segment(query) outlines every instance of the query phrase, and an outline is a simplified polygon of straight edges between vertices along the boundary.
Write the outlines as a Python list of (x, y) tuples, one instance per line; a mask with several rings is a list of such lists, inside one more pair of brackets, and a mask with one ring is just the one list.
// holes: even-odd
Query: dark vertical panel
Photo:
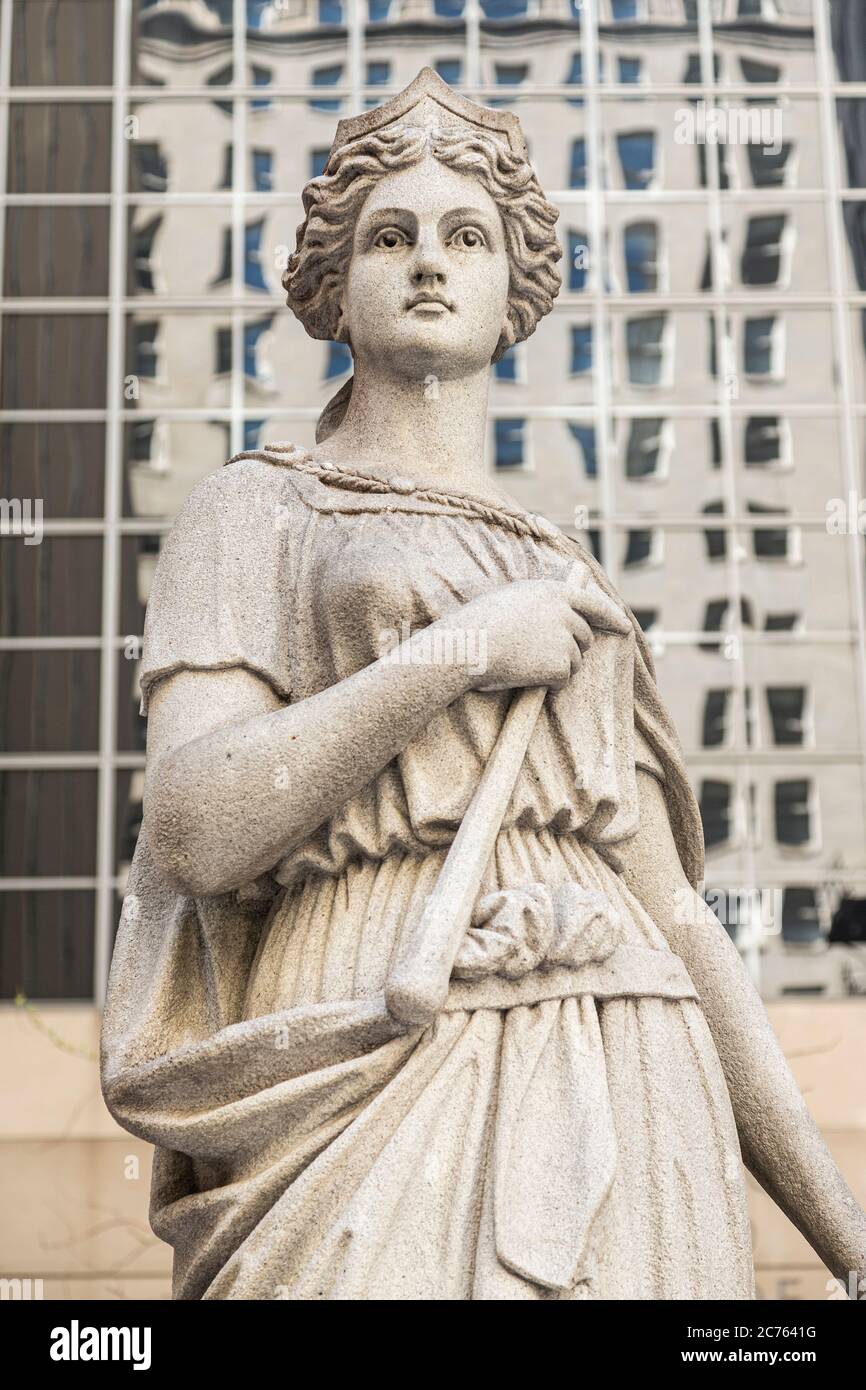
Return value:
[(93, 991), (95, 895), (90, 891), (0, 892), (0, 998), (13, 999), (19, 991), (29, 999), (41, 1000), (64, 999), (90, 999)]

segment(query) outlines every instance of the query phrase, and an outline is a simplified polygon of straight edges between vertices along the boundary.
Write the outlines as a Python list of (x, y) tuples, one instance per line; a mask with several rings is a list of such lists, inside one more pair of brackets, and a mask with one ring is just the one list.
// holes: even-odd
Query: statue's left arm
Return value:
[(655, 777), (639, 770), (640, 830), (632, 840), (618, 847), (624, 881), (661, 930), (673, 951), (682, 958), (694, 983), (726, 1077), (744, 1162), (751, 1173), (801, 1232), (834, 1275), (847, 1285), (850, 1272), (866, 1275), (866, 1216), (849, 1190), (812, 1119), (769, 1022), (767, 1013), (727, 932), (686, 879), (671, 831), (663, 789)]

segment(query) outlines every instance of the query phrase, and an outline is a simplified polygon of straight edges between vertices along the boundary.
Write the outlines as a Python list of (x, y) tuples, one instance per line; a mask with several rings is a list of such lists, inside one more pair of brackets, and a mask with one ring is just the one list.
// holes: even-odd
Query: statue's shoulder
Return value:
[(277, 507), (286, 513), (303, 510), (303, 503), (297, 491), (292, 469), (276, 466), (262, 450), (235, 455), (219, 468), (202, 478), (187, 496), (177, 520), (205, 528), (209, 524), (238, 524), (243, 518), (250, 524), (270, 517)]

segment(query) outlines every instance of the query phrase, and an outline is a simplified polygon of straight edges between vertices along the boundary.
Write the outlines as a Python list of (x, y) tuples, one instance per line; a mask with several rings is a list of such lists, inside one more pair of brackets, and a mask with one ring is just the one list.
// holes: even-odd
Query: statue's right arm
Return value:
[[(150, 692), (144, 822), (152, 854), (168, 881), (192, 897), (216, 895), (244, 885), (273, 867), (379, 773), (447, 706), (473, 688), (559, 687), (570, 678), (592, 638), (591, 622), (621, 628), (626, 620), (604, 595), (575, 590), (558, 580), (532, 580), (500, 584), (408, 638), (399, 648), (319, 693), (286, 705), (263, 678), (242, 667), (176, 671), (158, 680)], [(452, 637), (456, 629), (485, 633), (488, 663), (482, 672), (467, 660), (430, 661), (429, 635), (438, 628)]]
[(463, 666), (380, 660), (314, 696), (286, 706), (265, 680), (244, 668), (177, 672), (157, 682), (150, 695), (144, 804), (144, 822), (151, 850), (162, 873), (181, 893), (205, 897), (238, 888), (271, 868), (368, 782), (422, 730), (432, 717), (470, 688), (473, 682)]

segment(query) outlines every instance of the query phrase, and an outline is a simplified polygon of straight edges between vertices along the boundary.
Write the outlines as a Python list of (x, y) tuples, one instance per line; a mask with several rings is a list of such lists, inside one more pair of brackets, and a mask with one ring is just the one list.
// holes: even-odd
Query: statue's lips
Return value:
[(453, 311), (453, 305), (444, 298), (430, 295), (419, 295), (412, 298), (407, 302), (406, 311), (415, 311), (437, 315)]

